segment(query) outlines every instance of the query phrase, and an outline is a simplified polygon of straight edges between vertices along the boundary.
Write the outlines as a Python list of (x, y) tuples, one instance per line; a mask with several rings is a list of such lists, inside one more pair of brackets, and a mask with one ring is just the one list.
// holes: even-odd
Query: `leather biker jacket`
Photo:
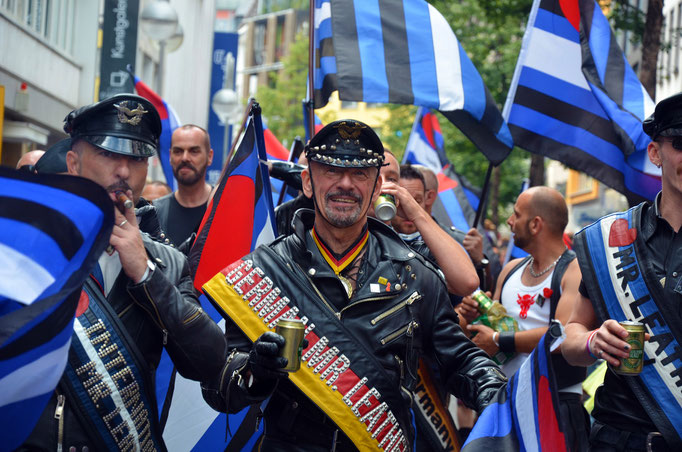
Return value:
[[(162, 351), (165, 347), (181, 375), (192, 380), (210, 379), (221, 370), (226, 348), (224, 336), (220, 328), (201, 308), (194, 290), (186, 257), (177, 250), (154, 240), (147, 233), (142, 233), (143, 242), (149, 258), (156, 266), (147, 279), (136, 285), (121, 271), (106, 300), (117, 314), (145, 362), (148, 381), (153, 382)], [(19, 450), (56, 450), (59, 441), (58, 422), (55, 416), (58, 395), (63, 394), (60, 383), (48, 403), (31, 435)], [(79, 422), (74, 411), (78, 401), (66, 399), (63, 411), (63, 429), (61, 441), (64, 451), (74, 447), (78, 450), (99, 450), (96, 441)], [(156, 400), (155, 394), (148, 394), (151, 400)], [(153, 390), (153, 383), (147, 387)]]
[[(391, 228), (372, 218), (368, 219), (370, 233), (354, 293), (349, 302), (342, 284), (326, 262), (315, 245), (310, 232), (315, 217), (312, 211), (303, 209), (296, 212), (294, 219), (295, 234), (279, 238), (268, 246), (286, 261), (289, 268), (281, 268), (283, 278), (290, 271), (305, 272), (314, 286), (309, 291), (319, 290), (326, 299), (338, 301), (344, 296), (347, 304), (338, 310), (337, 318), (373, 351), (397, 387), (402, 387), (406, 408), (412, 403), (410, 391), (415, 382), (419, 357), (425, 355), (438, 365), (442, 380), (449, 391), (469, 406), (480, 412), (487, 406), (498, 389), (506, 384), (506, 379), (487, 355), (466, 338), (460, 328), (449, 300), (444, 282), (434, 267), (407, 246)], [(288, 380), (281, 380), (264, 413), (266, 436), (293, 445), (309, 440), (311, 444), (325, 445), (325, 436), (330, 442), (336, 428), (328, 417)], [(256, 383), (248, 390), (233, 381), (247, 362), (248, 354), (232, 352), (227, 361), (222, 380), (204, 388), (204, 397), (213, 408), (222, 411), (235, 412), (250, 404), (261, 402), (273, 391), (273, 385)], [(230, 350), (236, 348), (247, 353), (252, 344), (229, 319), (226, 323), (226, 334)], [(377, 291), (377, 281), (385, 277), (392, 285), (390, 291)], [(330, 309), (337, 309), (338, 302), (330, 303)], [(297, 293), (287, 294), (293, 300)]]

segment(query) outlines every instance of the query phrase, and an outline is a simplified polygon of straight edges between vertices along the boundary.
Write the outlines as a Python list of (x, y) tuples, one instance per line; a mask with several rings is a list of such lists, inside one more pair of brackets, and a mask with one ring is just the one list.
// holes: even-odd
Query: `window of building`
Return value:
[(68, 53), (72, 51), (74, 17), (75, 13), (75, 0), (0, 0), (0, 10), (4, 11), (9, 17), (30, 30), (50, 44)]

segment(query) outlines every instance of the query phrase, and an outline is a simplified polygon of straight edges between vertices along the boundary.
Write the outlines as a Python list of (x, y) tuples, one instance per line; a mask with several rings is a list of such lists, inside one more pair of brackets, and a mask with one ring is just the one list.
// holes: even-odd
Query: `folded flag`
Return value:
[(334, 90), (339, 90), (339, 99), (377, 103), (411, 104), (439, 110), (473, 142), (494, 165), (499, 165), (511, 151), (513, 144), (510, 132), (481, 77), (443, 16), (432, 6), (423, 0), (315, 0), (315, 37), (314, 100), (315, 108), (323, 107)]
[(175, 181), (172, 168), (170, 164), (170, 151), (172, 134), (181, 124), (181, 123), (176, 113), (171, 106), (147, 85), (134, 75), (134, 82), (137, 93), (151, 102), (157, 110), (161, 119), (162, 131), (159, 139), (158, 156), (161, 165), (166, 179), (166, 183), (171, 187), (171, 190), (175, 190)]
[(559, 408), (558, 393), (550, 357), (550, 347), (557, 337), (553, 332), (554, 328), (550, 327), (537, 346), (515, 374), (510, 379), (507, 386), (500, 389), (494, 402), (482, 412), (462, 448), (462, 452), (488, 452), (493, 450), (516, 451), (534, 451), (561, 452), (567, 450), (566, 439), (563, 431)]
[(631, 204), (647, 199), (652, 200), (661, 187), (660, 170), (649, 162), (646, 150), (649, 139), (642, 130), (641, 123), (653, 110), (654, 104), (632, 70), (598, 4), (593, 0), (535, 0), (526, 30), (517, 66), (504, 110), (515, 144), (531, 152), (541, 154), (559, 161), (576, 170), (581, 171), (627, 196)]
[(46, 174), (38, 175), (0, 167), (0, 294), (0, 423), (2, 430), (0, 450), (13, 450), (23, 443), (33, 429), (64, 371), (73, 330), (73, 322), (80, 297), (82, 284), (108, 244), (114, 221), (113, 204), (105, 190), (89, 180), (70, 176)]
[[(273, 241), (276, 235), (272, 198), (266, 164), (267, 156), (259, 105), (254, 104), (238, 146), (232, 158), (223, 171), (214, 196), (209, 202), (196, 239), (189, 255), (190, 267), (194, 274), (194, 284), (197, 289), (227, 265), (253, 250), (258, 246)], [(167, 414), (164, 437), (170, 451), (207, 450), (224, 450), (231, 440), (225, 438), (225, 426), (229, 419), (230, 431), (235, 432), (247, 416), (248, 408), (230, 416), (214, 411), (202, 399), (200, 384), (177, 375), (174, 382), (173, 394)], [(203, 309), (224, 329), (224, 321), (203, 294), (200, 298)], [(250, 451), (259, 433), (247, 438), (247, 443), (239, 446)], [(164, 385), (168, 387), (167, 376)]]

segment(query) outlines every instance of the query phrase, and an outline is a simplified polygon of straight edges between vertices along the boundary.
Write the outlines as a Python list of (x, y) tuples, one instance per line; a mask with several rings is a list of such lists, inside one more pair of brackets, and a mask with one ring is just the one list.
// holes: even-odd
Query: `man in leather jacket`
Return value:
[[(240, 261), (252, 263), (254, 271), (261, 271), (285, 293), (288, 301), (293, 299), (307, 316), (314, 312), (320, 314), (309, 319), (311, 331), (329, 338), (330, 351), (347, 355), (348, 366), (369, 387), (376, 371), (385, 385), (381, 399), (394, 401), (389, 407), (402, 429), (405, 447), (411, 451), (413, 435), (410, 413), (410, 390), (415, 383), (418, 358), (426, 354), (439, 364), (442, 377), (449, 391), (480, 412), (507, 381), (495, 364), (462, 333), (450, 304), (445, 283), (434, 267), (404, 244), (390, 227), (366, 215), (380, 191), (379, 169), (384, 159), (382, 142), (369, 126), (355, 120), (342, 120), (327, 124), (310, 142), (306, 149), (309, 166), (302, 174), (304, 192), (315, 201), (315, 210), (298, 210), (294, 217), (294, 233), (257, 250)], [(312, 388), (297, 384), (293, 375), (289, 380), (281, 370), (288, 360), (278, 356), (285, 338), (268, 331), (251, 343), (237, 325), (243, 319), (235, 318), (226, 324), (226, 334), (231, 350), (220, 380), (204, 387), (204, 397), (211, 406), (220, 411), (235, 412), (250, 404), (258, 404), (271, 395), (264, 413), (265, 435), (260, 450), (277, 451), (357, 450), (359, 440), (346, 435), (350, 425), (360, 421), (363, 432), (378, 425), (359, 416), (358, 401), (353, 407), (357, 420), (351, 413), (348, 425), (332, 421), (329, 405), (315, 405), (307, 395)], [(317, 372), (309, 358), (320, 341), (307, 333), (301, 372)], [(461, 294), (471, 293), (477, 283), (477, 277), (469, 263), (468, 279), (463, 278)], [(353, 338), (339, 340), (339, 349), (331, 348), (335, 337), (328, 332), (340, 330)], [(387, 447), (378, 428), (370, 441), (378, 448)], [(369, 372), (365, 372), (363, 357), (378, 365)], [(341, 348), (345, 343), (356, 343), (355, 350)], [(353, 398), (346, 393), (343, 400), (351, 407)], [(209, 289), (207, 294), (217, 300), (220, 296)], [(318, 379), (330, 378), (323, 371)], [(287, 281), (299, 281), (296, 287)], [(315, 377), (308, 386), (316, 386)]]
[[(606, 216), (577, 233), (574, 238), (574, 247), (583, 273), (579, 296), (566, 329), (567, 337), (560, 349), (570, 364), (588, 366), (601, 358), (609, 364), (602, 384), (596, 392), (590, 441), (590, 450), (601, 452), (682, 450), (682, 412), (679, 408), (680, 347), (682, 319), (682, 246), (680, 231), (682, 217), (682, 93), (658, 102), (653, 114), (643, 122), (643, 131), (652, 139), (647, 148), (650, 162), (661, 169), (662, 188), (653, 202), (644, 202), (626, 212)], [(642, 355), (642, 349), (631, 345), (628, 331), (618, 322), (625, 319), (644, 324), (646, 330), (642, 372), (636, 375), (620, 374), (634, 352)], [(595, 230), (600, 238), (607, 237), (607, 241), (594, 239)], [(599, 279), (601, 274), (610, 278), (608, 282)]]
[[(148, 218), (154, 209), (140, 205), (139, 213), (156, 238), (140, 231), (133, 206), (119, 205), (115, 212), (115, 223), (108, 252), (103, 253), (81, 297), (66, 371), (34, 430), (20, 450), (117, 450), (131, 444), (165, 450), (159, 427), (153, 381), (163, 348), (167, 350), (180, 373), (187, 378), (198, 380), (219, 373), (225, 353), (225, 339), (220, 329), (202, 310), (195, 295), (185, 255), (158, 241), (158, 220)], [(132, 95), (119, 95), (69, 113), (64, 130), (70, 133), (73, 145), (67, 156), (68, 173), (91, 179), (107, 189), (116, 203), (120, 202), (118, 192), (137, 202), (146, 179), (147, 159), (156, 149), (161, 128), (158, 112), (146, 99)], [(99, 318), (117, 327), (102, 329), (103, 334), (90, 342), (79, 339), (79, 331), (93, 339), (99, 324), (85, 329), (86, 322), (97, 321), (97, 312), (106, 312)], [(82, 350), (93, 350), (92, 359), (74, 364), (72, 360)], [(142, 399), (149, 402), (144, 406), (139, 404)], [(88, 368), (95, 369), (89, 373), (81, 371)]]

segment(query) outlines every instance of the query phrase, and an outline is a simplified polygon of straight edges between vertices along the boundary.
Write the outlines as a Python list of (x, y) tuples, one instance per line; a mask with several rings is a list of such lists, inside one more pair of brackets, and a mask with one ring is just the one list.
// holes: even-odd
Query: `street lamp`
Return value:
[(235, 121), (240, 112), (240, 106), (237, 94), (233, 88), (234, 84), (234, 70), (235, 58), (230, 51), (225, 58), (225, 70), (224, 75), (223, 88), (213, 95), (211, 105), (214, 112), (221, 120), (224, 124), (225, 128), (224, 135), (223, 158), (223, 165), (227, 163), (229, 128)]
[(144, 33), (152, 39), (158, 41), (159, 47), (159, 60), (157, 76), (157, 89), (159, 95), (163, 96), (163, 78), (165, 58), (166, 41), (173, 37), (179, 25), (177, 13), (167, 0), (156, 0), (147, 4), (140, 15), (141, 24)]

